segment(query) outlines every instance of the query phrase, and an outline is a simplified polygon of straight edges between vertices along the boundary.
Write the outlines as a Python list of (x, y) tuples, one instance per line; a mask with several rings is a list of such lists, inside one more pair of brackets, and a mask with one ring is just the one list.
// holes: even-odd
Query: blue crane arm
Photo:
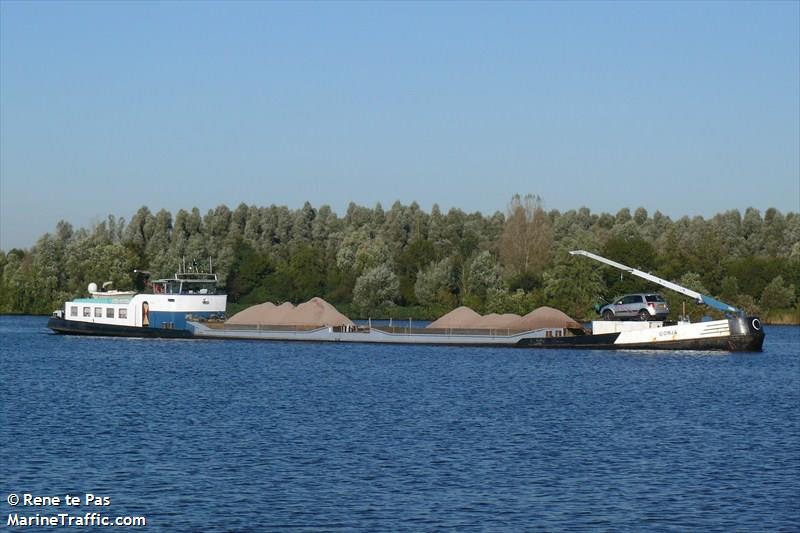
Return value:
[(701, 295), (702, 304), (703, 303), (715, 309), (728, 313), (741, 313), (741, 310), (735, 307), (715, 299), (707, 295)]

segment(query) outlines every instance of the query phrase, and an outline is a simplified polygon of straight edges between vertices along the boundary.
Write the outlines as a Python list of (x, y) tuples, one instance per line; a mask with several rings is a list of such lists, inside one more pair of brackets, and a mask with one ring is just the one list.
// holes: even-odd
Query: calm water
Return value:
[(48, 334), (41, 317), (0, 317), (0, 519), (4, 528), (10, 508), (5, 499), (9, 492), (51, 495), (95, 493), (112, 498), (104, 515), (144, 515), (150, 530), (386, 530), (507, 530), (800, 531), (800, 327), (768, 327), (764, 354), (742, 354), (557, 351), (239, 342), (137, 340), (65, 337)]

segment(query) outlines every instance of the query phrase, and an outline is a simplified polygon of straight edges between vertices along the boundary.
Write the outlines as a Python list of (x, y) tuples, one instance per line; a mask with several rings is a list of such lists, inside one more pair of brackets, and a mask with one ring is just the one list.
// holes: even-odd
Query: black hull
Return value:
[[(680, 351), (678, 350), (748, 352), (761, 352), (765, 336), (758, 320), (750, 318), (737, 323), (732, 323), (733, 330), (741, 332), (723, 337), (704, 338), (631, 344), (616, 344), (620, 333), (533, 338), (525, 338), (514, 344), (502, 343), (483, 344), (466, 342), (441, 344), (420, 342), (408, 342), (417, 345), (459, 346), (559, 349), (637, 350), (641, 351), (658, 350)], [(60, 334), (152, 338), (177, 338), (188, 339), (272, 341), (311, 342), (332, 342), (326, 340), (297, 337), (277, 339), (261, 339), (228, 337), (209, 335), (194, 335), (191, 331), (178, 329), (147, 328), (101, 324), (66, 320), (58, 317), (50, 317), (47, 327)], [(340, 342), (360, 342), (356, 340), (344, 340)], [(386, 344), (402, 344), (394, 341)], [(758, 329), (752, 326), (757, 323)]]
[(144, 338), (194, 338), (191, 332), (187, 330), (177, 329), (149, 328), (103, 324), (67, 320), (56, 317), (51, 317), (48, 321), (47, 327), (56, 333), (61, 334), (95, 336), (133, 337)]
[(551, 348), (551, 349), (564, 348), (605, 349), (614, 349), (619, 347), (614, 344), (620, 333), (609, 333), (611, 334), (585, 335), (558, 337), (528, 338), (520, 340), (515, 346), (520, 347)]

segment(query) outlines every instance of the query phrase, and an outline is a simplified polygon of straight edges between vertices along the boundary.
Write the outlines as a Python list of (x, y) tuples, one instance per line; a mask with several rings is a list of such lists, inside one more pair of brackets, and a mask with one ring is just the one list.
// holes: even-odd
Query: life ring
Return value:
[(757, 318), (753, 318), (751, 323), (754, 330), (759, 331), (761, 328), (761, 324), (759, 319)]

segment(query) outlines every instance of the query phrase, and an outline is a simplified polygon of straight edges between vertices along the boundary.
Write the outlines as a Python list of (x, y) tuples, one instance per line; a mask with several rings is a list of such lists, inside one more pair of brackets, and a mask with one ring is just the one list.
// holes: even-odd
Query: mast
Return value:
[(704, 304), (723, 312), (728, 313), (743, 314), (743, 312), (735, 307), (698, 292), (640, 270), (632, 268), (622, 264), (583, 250), (577, 250), (568, 252), (572, 255), (580, 255), (585, 256), (623, 271), (655, 283), (679, 293), (695, 299), (698, 304)]

